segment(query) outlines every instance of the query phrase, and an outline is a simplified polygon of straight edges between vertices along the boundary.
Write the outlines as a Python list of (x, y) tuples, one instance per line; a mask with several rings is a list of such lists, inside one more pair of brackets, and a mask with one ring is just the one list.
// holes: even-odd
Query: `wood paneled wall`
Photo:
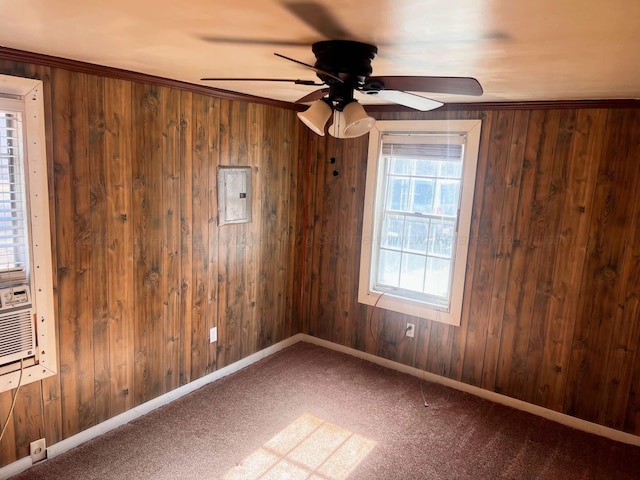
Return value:
[[(640, 109), (561, 109), (379, 114), (380, 119), (483, 119), (483, 123), (461, 327), (455, 327), (365, 306), (357, 303), (357, 290), (367, 154), (367, 137), (342, 141), (313, 135), (309, 166), (300, 167), (300, 183), (309, 182), (306, 255), (298, 270), (304, 271), (304, 296), (301, 304), (303, 332), (470, 384), (624, 431), (640, 435), (640, 231)], [(404, 337), (405, 324), (410, 321), (418, 326), (415, 339)]]
[[(640, 435), (640, 205), (640, 109), (503, 110), (378, 114), (380, 119), (483, 119), (481, 143), (461, 327), (454, 327), (360, 305), (357, 296), (368, 138), (343, 140), (311, 135), (290, 110), (220, 99), (161, 86), (0, 60), (0, 73), (44, 79), (54, 259), (60, 375), (22, 387), (9, 428), (0, 446), (0, 466), (28, 455), (29, 442), (44, 436), (50, 445), (300, 331), (601, 424)], [(218, 165), (250, 165), (253, 169), (253, 223), (217, 228), (216, 169)], [(11, 402), (11, 392), (0, 393), (0, 419), (6, 418)], [(418, 326), (414, 340), (403, 336), (407, 320)], [(209, 328), (218, 326), (218, 344), (208, 344)]]
[[(18, 395), (16, 408), (0, 448), (0, 466), (29, 455), (29, 442), (42, 437), (52, 444), (297, 333), (300, 324), (291, 316), (294, 292), (295, 228), (298, 205), (298, 122), (294, 112), (278, 108), (220, 99), (163, 87), (26, 64), (0, 61), (0, 72), (44, 80), (51, 200), (60, 374), (45, 381), (24, 386)], [(253, 222), (246, 224), (217, 227), (217, 165), (245, 165), (253, 167)], [(0, 419), (7, 419), (12, 392), (0, 393)], [(209, 328), (218, 327), (218, 343), (209, 344)]]

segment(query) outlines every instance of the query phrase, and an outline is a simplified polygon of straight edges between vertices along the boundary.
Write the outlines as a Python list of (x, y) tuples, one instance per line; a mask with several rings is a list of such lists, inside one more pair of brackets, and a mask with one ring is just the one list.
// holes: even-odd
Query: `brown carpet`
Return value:
[[(37, 465), (14, 479), (230, 479), (339, 478), (368, 479), (640, 479), (640, 448), (622, 444), (571, 429), (537, 417), (434, 384), (348, 356), (307, 343), (299, 343), (237, 373), (216, 382), (71, 451)], [(430, 406), (424, 406), (423, 394)]]

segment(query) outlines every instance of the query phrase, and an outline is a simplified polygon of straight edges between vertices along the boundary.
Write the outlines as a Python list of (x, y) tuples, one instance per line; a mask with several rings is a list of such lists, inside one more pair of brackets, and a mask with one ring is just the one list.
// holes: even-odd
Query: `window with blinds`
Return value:
[(480, 120), (467, 121), (383, 121), (376, 124), (370, 135), (359, 291), (359, 302), (455, 325), (460, 319), (477, 157), (479, 144)]
[(461, 188), (464, 142), (464, 136), (453, 135), (384, 135), (382, 142), (382, 160), (384, 167), (382, 186), (385, 190), (380, 211), (379, 249), (375, 261), (375, 288), (382, 291), (390, 289), (424, 300), (446, 309), (449, 305), (456, 231)]
[(28, 213), (23, 160), (23, 147), (22, 112), (9, 110), (12, 102), (0, 101), (0, 286), (5, 286), (27, 283), (27, 274), (29, 263), (29, 242), (27, 228), (27, 217)]
[(17, 385), (40, 381), (57, 373), (57, 350), (53, 295), (53, 274), (49, 201), (44, 94), (44, 83), (40, 80), (0, 74), (0, 392), (15, 389)]

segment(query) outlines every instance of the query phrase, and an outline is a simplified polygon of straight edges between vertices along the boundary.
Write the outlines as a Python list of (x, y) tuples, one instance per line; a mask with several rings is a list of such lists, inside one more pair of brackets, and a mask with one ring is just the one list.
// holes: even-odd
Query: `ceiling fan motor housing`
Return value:
[(317, 73), (318, 77), (330, 87), (329, 98), (336, 103), (338, 108), (342, 107), (353, 100), (353, 90), (363, 86), (366, 78), (372, 74), (371, 64), (377, 53), (377, 47), (367, 44), (353, 41), (339, 40), (318, 41), (312, 45), (312, 50), (316, 58), (315, 68), (332, 74), (341, 79), (342, 82), (321, 73)]

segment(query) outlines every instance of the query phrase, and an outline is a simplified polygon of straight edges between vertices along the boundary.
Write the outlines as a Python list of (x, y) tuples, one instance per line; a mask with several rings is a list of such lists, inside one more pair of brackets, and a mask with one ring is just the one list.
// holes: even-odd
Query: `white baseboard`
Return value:
[(303, 337), (300, 340), (357, 357), (388, 368), (415, 376), (430, 382), (437, 383), (458, 390), (507, 406), (545, 418), (575, 429), (598, 435), (616, 441), (633, 445), (640, 446), (640, 436), (635, 435), (584, 420), (504, 395), (434, 374), (393, 361), (328, 341), (304, 334), (299, 334)]
[(4, 480), (16, 475), (26, 470), (32, 466), (32, 460), (30, 456), (28, 456), (16, 461), (1, 468), (0, 469), (0, 479)]
[[(124, 425), (150, 412), (223, 377), (236, 372), (283, 349), (302, 341), (354, 356), (385, 367), (471, 394), (507, 406), (533, 414), (579, 430), (605, 437), (617, 441), (640, 447), (640, 437), (624, 432), (580, 419), (510, 397), (473, 386), (367, 353), (305, 334), (297, 334), (289, 338), (216, 371), (149, 401), (57, 443), (47, 447), (47, 458), (52, 458), (120, 426)], [(0, 468), (0, 480), (4, 480), (18, 474), (32, 466), (31, 457), (26, 457)]]
[[(47, 458), (52, 458), (80, 445), (118, 427), (126, 424), (154, 410), (221, 378), (225, 377), (298, 342), (304, 339), (301, 333), (288, 338), (280, 342), (209, 374), (124, 412), (88, 429), (47, 447)], [(18, 474), (32, 466), (31, 457), (26, 457), (0, 468), (0, 480), (4, 480)]]

